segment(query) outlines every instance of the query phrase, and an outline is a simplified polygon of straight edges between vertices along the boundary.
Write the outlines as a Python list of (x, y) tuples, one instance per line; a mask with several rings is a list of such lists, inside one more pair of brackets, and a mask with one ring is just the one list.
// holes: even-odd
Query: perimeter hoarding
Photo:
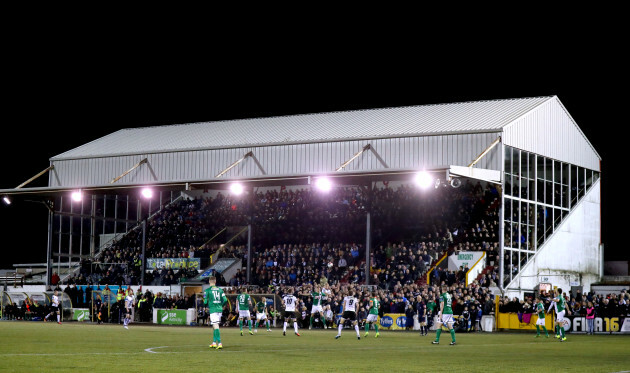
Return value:
[(382, 315), (384, 316), (378, 318), (377, 323), (379, 324), (380, 328), (384, 328), (388, 330), (405, 330), (406, 322), (407, 319), (405, 314), (398, 314), (386, 313)]

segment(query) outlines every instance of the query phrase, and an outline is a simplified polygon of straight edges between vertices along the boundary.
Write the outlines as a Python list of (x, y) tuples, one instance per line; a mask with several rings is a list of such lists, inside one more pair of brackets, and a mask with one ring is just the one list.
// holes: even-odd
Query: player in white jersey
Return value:
[(360, 337), (356, 312), (358, 305), (358, 301), (353, 290), (350, 290), (343, 300), (343, 312), (338, 325), (338, 333), (335, 337), (335, 339), (341, 338), (341, 331), (346, 320), (351, 320), (354, 327), (357, 335), (357, 339), (361, 340)]
[(124, 301), (125, 309), (124, 328), (127, 329), (130, 322), (134, 304), (133, 306), (134, 301), (133, 296), (133, 290), (129, 288), (127, 292), (127, 294)]
[(56, 314), (57, 318), (57, 323), (61, 325), (60, 318), (61, 318), (60, 313), (60, 303), (59, 299), (58, 292), (56, 289), (52, 297), (52, 301), (51, 305), (52, 309), (50, 313), (46, 316), (44, 318), (44, 322), (48, 321), (47, 320), (51, 315)]
[(292, 320), (294, 325), (295, 335), (300, 336), (298, 332), (297, 319), (295, 315), (297, 308), (297, 304), (298, 300), (293, 294), (292, 288), (289, 288), (282, 298), (282, 305), (284, 308), (283, 316), (284, 320), (283, 329), (283, 335), (286, 336), (287, 323)]

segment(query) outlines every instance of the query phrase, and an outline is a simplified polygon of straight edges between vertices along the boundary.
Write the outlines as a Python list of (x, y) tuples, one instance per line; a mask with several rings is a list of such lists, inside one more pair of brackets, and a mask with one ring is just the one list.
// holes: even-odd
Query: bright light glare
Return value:
[(153, 193), (152, 189), (148, 188), (143, 188), (145, 189), (142, 189), (141, 193), (143, 197), (149, 199), (153, 197)]
[(11, 203), (11, 201), (8, 196), (4, 196), (3, 199), (4, 203), (8, 205), (12, 204)]
[(418, 186), (424, 189), (429, 187), (433, 184), (433, 179), (428, 173), (423, 171), (418, 173), (415, 178), (415, 181)]
[(233, 194), (238, 195), (242, 194), (244, 189), (242, 184), (238, 183), (235, 183), (230, 185), (230, 190)]
[(80, 202), (82, 199), (82, 195), (81, 191), (74, 191), (73, 193), (72, 191), (71, 197), (72, 201), (76, 202)]
[(327, 192), (331, 190), (332, 189), (332, 185), (331, 181), (327, 178), (318, 178), (315, 183), (317, 188), (323, 191)]

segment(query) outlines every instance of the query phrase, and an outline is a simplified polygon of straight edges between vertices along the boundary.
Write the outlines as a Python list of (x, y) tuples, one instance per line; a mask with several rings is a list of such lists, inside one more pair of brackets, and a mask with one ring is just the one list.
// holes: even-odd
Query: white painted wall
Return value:
[(583, 293), (589, 292), (592, 284), (600, 281), (602, 275), (601, 270), (602, 253), (600, 245), (601, 235), (601, 220), (600, 211), (601, 207), (600, 188), (600, 181), (597, 181), (583, 199), (560, 225), (552, 237), (548, 240), (534, 257), (521, 271), (517, 277), (508, 287), (506, 294), (511, 297), (516, 296), (522, 299), (524, 291), (531, 291), (546, 276), (553, 286), (557, 286), (568, 292), (572, 283), (583, 286)]
[(627, 285), (594, 285), (591, 287), (591, 291), (596, 294), (600, 294), (604, 295), (611, 294), (619, 294), (624, 290), (628, 291), (630, 287)]

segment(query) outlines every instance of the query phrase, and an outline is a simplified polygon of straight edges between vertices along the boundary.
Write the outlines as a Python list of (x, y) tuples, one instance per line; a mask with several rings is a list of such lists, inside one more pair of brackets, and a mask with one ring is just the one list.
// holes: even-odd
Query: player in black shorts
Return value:
[(61, 324), (60, 315), (61, 317), (60, 306), (60, 301), (58, 296), (58, 292), (56, 289), (52, 297), (51, 307), (51, 311), (48, 315), (44, 317), (44, 322), (46, 322), (49, 317), (55, 314), (56, 314), (58, 324)]
[(348, 320), (353, 322), (353, 323), (357, 321), (357, 319), (356, 312), (352, 311), (344, 311), (341, 317), (344, 321)]
[(341, 331), (346, 320), (351, 320), (357, 335), (357, 337), (360, 341), (359, 327), (358, 329), (357, 316), (356, 312), (358, 305), (358, 301), (353, 290), (350, 290), (343, 300), (343, 312), (339, 322), (338, 329), (338, 333), (335, 337), (335, 339), (341, 338)]
[(286, 330), (287, 324), (291, 319), (293, 322), (294, 328), (296, 336), (301, 336), (298, 332), (297, 320), (295, 314), (297, 309), (297, 305), (298, 299), (292, 294), (292, 290), (293, 289), (289, 288), (287, 293), (283, 296), (282, 300), (282, 304), (284, 308), (283, 313), (284, 322), (283, 327), (283, 335), (286, 336)]
[(288, 311), (284, 310), (282, 315), (284, 320), (287, 322), (291, 320), (295, 321), (296, 319), (295, 312), (291, 311)]

